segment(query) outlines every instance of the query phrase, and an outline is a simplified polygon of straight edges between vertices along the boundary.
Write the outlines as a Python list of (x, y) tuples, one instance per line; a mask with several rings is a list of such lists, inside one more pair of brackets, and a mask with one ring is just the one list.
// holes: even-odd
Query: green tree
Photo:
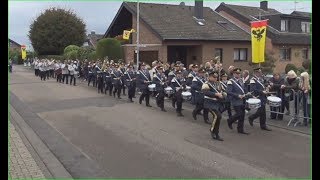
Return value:
[(99, 40), (97, 44), (96, 53), (98, 58), (103, 59), (107, 56), (110, 59), (116, 60), (123, 59), (123, 52), (120, 41), (116, 40), (118, 39), (110, 38), (104, 38), (100, 40)]
[(78, 56), (79, 60), (89, 59), (89, 57), (90, 53), (91, 53), (96, 50), (93, 49), (95, 48), (89, 47), (81, 47), (78, 51)]
[(97, 57), (96, 51), (93, 51), (89, 53), (88, 56), (88, 60), (91, 61), (99, 59)]
[(76, 60), (78, 57), (78, 50), (74, 50), (70, 51), (64, 54), (64, 58), (72, 60)]
[(34, 49), (39, 55), (61, 55), (65, 47), (71, 44), (75, 45), (80, 46), (84, 43), (86, 35), (86, 26), (82, 20), (78, 17), (71, 10), (67, 10), (58, 8), (50, 8), (45, 10), (42, 14), (35, 19), (30, 26), (29, 34), (28, 35)]

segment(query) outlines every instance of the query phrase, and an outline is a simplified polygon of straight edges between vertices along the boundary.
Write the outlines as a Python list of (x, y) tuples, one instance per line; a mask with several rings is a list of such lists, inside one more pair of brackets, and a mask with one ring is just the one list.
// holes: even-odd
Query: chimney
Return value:
[(195, 13), (195, 17), (198, 19), (203, 19), (203, 0), (195, 0), (195, 9), (194, 7)]
[(92, 35), (95, 35), (95, 31), (93, 29), (91, 32)]
[(260, 4), (260, 9), (267, 11), (268, 11), (268, 1), (261, 1)]

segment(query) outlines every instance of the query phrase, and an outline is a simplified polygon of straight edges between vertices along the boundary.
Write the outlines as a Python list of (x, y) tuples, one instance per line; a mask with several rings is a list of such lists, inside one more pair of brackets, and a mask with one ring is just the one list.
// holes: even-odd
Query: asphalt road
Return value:
[(202, 118), (197, 121), (193, 121), (190, 109), (186, 107), (183, 112), (186, 117), (177, 117), (174, 110), (169, 103), (165, 104), (168, 112), (161, 112), (153, 100), (150, 108), (136, 103), (128, 103), (125, 97), (119, 100), (104, 94), (98, 94), (95, 88), (84, 85), (73, 86), (57, 83), (53, 79), (41, 82), (39, 78), (34, 76), (33, 72), (20, 66), (15, 66), (9, 82), (10, 103), (39, 136), (74, 178), (159, 178), (273, 178), (277, 177), (296, 178), (306, 178), (310, 176), (310, 151), (311, 139), (309, 135), (274, 127), (272, 132), (261, 131), (257, 125), (251, 128), (246, 121), (245, 128), (251, 135), (240, 135), (234, 130), (228, 129), (224, 118), (221, 124), (220, 134), (226, 141), (220, 142), (212, 140), (209, 131), (210, 126), (203, 123)]

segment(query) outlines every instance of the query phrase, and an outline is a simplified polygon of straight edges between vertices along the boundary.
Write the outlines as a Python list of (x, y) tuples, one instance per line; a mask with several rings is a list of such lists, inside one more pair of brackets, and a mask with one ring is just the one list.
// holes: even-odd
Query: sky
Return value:
[[(87, 34), (94, 30), (98, 34), (104, 34), (112, 21), (121, 5), (122, 1), (83, 1), (47, 1), (49, 0), (41, 1), (25, 1), (9, 0), (9, 38), (17, 42), (17, 43), (27, 45), (27, 49), (32, 49), (28, 34), (30, 24), (46, 9), (52, 7), (58, 7), (73, 10), (86, 24)], [(289, 14), (295, 9), (295, 4), (293, 0), (289, 0), (285, 1), (268, 1), (268, 8), (273, 8), (283, 13)], [(204, 7), (210, 7), (214, 10), (223, 2), (231, 4), (260, 7), (260, 1), (234, 1), (222, 1), (204, 0)], [(306, 0), (302, 1), (296, 1), (296, 10), (299, 11), (311, 12), (311, 0)], [(140, 2), (147, 2), (167, 4), (178, 4), (184, 1), (186, 5), (194, 5), (194, 1), (190, 0), (170, 1), (152, 1), (140, 0)]]

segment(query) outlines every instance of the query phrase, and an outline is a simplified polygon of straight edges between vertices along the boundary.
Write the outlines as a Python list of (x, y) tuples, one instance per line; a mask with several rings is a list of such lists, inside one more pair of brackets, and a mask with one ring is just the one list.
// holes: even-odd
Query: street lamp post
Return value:
[(137, 57), (137, 71), (139, 67), (139, 44), (140, 46), (139, 37), (139, 19), (140, 21), (139, 12), (140, 14), (139, 9), (139, 0), (137, 0), (137, 35), (136, 46), (137, 54), (136, 59)]

